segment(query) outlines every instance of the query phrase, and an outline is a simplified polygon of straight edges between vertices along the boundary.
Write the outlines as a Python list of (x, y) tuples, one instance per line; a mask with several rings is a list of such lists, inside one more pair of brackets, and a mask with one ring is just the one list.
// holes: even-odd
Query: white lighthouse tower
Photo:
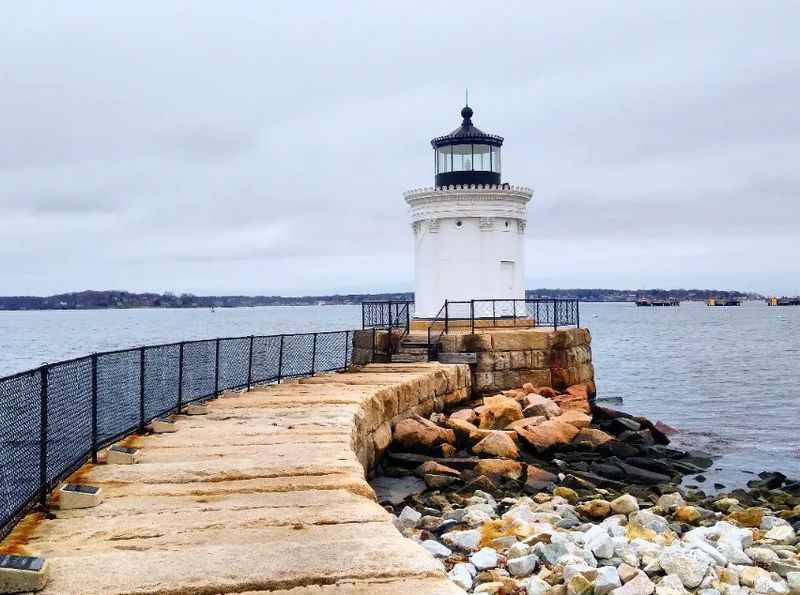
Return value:
[(446, 300), (453, 302), (481, 299), (524, 299), (524, 237), (526, 228), (527, 206), (533, 191), (524, 187), (511, 186), (501, 181), (501, 157), (502, 137), (485, 133), (472, 124), (473, 110), (467, 105), (461, 111), (463, 121), (460, 127), (449, 134), (432, 139), (435, 159), (435, 186), (406, 192), (404, 196), (410, 208), (415, 245), (415, 321), (421, 324), (436, 317)]

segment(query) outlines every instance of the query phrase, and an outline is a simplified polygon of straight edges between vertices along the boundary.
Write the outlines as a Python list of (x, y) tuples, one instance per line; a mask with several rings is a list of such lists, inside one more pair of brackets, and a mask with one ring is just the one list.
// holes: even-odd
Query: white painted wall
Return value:
[[(415, 239), (415, 316), (419, 318), (433, 318), (438, 314), (446, 299), (451, 301), (498, 298), (524, 299), (524, 242), (528, 201), (532, 194), (527, 188), (486, 188), (428, 189), (406, 193), (406, 200), (410, 206)], [(450, 316), (462, 315), (454, 306), (449, 312)], [(463, 315), (468, 315), (468, 307), (463, 307)]]

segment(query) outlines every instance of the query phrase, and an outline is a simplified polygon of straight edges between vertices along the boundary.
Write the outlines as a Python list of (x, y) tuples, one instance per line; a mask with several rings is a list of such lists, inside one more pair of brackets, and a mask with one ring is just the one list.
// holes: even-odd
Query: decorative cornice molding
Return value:
[(479, 220), (479, 229), (482, 231), (491, 231), (494, 226), (494, 219), (490, 217), (481, 217)]
[(428, 229), (429, 233), (438, 233), (439, 231), (440, 225), (440, 221), (438, 218), (428, 219)]

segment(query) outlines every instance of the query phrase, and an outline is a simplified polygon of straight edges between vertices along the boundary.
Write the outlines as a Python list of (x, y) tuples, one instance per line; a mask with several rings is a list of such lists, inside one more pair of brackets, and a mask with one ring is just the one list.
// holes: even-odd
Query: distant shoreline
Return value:
[[(344, 294), (288, 297), (278, 296), (196, 296), (192, 294), (154, 293), (135, 293), (123, 291), (83, 291), (49, 296), (0, 296), (0, 311), (98, 310), (141, 309), (195, 309), (285, 306), (359, 305), (365, 301), (411, 301), (414, 297), (412, 292), (361, 294)], [(642, 299), (657, 301), (663, 300), (694, 301), (701, 302), (711, 298), (734, 299), (744, 301), (765, 300), (761, 294), (734, 291), (706, 289), (648, 290), (585, 289), (535, 289), (525, 292), (528, 299), (576, 299), (588, 303), (627, 303)]]

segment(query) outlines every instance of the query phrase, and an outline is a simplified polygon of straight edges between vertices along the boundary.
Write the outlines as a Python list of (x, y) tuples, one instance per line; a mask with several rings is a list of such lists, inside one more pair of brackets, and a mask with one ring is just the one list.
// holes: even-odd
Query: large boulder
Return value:
[(516, 428), (524, 428), (528, 426), (535, 426), (544, 422), (548, 419), (543, 416), (535, 416), (533, 417), (526, 417), (511, 423), (506, 429), (509, 430), (516, 430)]
[(551, 399), (563, 410), (575, 409), (586, 413), (591, 413), (591, 406), (588, 397), (580, 395), (561, 394)]
[(478, 423), (478, 415), (473, 409), (465, 408), (464, 409), (460, 409), (454, 412), (450, 415), (450, 419), (458, 419), (466, 421), (472, 424)]
[(431, 450), (442, 443), (455, 444), (455, 434), (452, 429), (441, 428), (432, 422), (421, 417), (412, 417), (400, 421), (395, 425), (393, 433), (393, 440), (404, 449), (413, 450)]
[(515, 443), (505, 432), (498, 431), (494, 431), (473, 446), (472, 451), (477, 454), (481, 454), (499, 457), (509, 459), (515, 459), (519, 458), (519, 452)]
[(559, 406), (553, 401), (537, 394), (532, 394), (525, 397), (524, 401), (525, 405), (523, 412), (525, 417), (543, 416), (549, 418), (560, 416), (562, 412)]
[(503, 429), (513, 422), (523, 418), (522, 409), (519, 403), (513, 398), (502, 396), (484, 398), (484, 405), (476, 409), (479, 419), (479, 428), (492, 430), (497, 429)]
[(598, 429), (585, 427), (579, 431), (573, 441), (576, 443), (589, 443), (594, 449), (615, 439), (612, 436)]
[(460, 471), (434, 461), (426, 461), (417, 467), (414, 472), (418, 477), (422, 478), (428, 474), (442, 475), (456, 477), (460, 477)]
[(570, 443), (574, 437), (578, 434), (579, 430), (573, 425), (556, 420), (549, 420), (541, 424), (524, 428), (517, 428), (516, 431), (522, 441), (529, 446), (538, 452), (543, 452), (555, 447)]
[(568, 409), (555, 419), (573, 425), (579, 429), (588, 428), (592, 421), (592, 416), (576, 409)]
[(515, 480), (519, 479), (522, 475), (522, 464), (517, 461), (506, 459), (482, 459), (475, 465), (474, 470), (477, 475), (484, 475), (490, 477), (499, 476)]

